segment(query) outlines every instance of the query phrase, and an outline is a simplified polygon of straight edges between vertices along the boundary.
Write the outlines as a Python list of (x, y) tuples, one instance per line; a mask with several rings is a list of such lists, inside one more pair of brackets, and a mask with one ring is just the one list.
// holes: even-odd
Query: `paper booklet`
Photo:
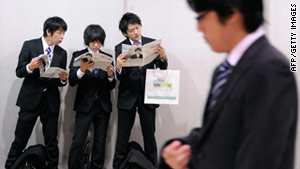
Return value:
[[(73, 66), (81, 66), (81, 60), (83, 60), (85, 62), (90, 61), (94, 61), (95, 63), (94, 69), (95, 68), (99, 68), (105, 71), (106, 71), (107, 67), (111, 65), (113, 61), (113, 58), (109, 56), (102, 53), (93, 53), (87, 52), (75, 58), (74, 61)], [(90, 69), (91, 70), (94, 68)]]
[(49, 58), (46, 54), (42, 54), (37, 57), (42, 61), (42, 63), (40, 67), (39, 66), (40, 72), (40, 77), (53, 78), (60, 78), (60, 76), (58, 74), (61, 72), (66, 72), (67, 74), (66, 70), (58, 67), (50, 67), (49, 62)]
[(128, 60), (123, 64), (123, 67), (130, 67), (139, 66), (143, 66), (152, 62), (158, 55), (154, 53), (157, 51), (158, 45), (162, 44), (161, 43), (161, 40), (157, 40), (146, 44), (142, 46), (134, 46), (130, 45), (122, 44), (122, 53), (127, 53), (126, 59)]
[(64, 72), (67, 73), (67, 71), (61, 68), (57, 67), (48, 67), (50, 68), (46, 69), (46, 71), (40, 74), (40, 77), (53, 78), (60, 78), (59, 74), (60, 72)]

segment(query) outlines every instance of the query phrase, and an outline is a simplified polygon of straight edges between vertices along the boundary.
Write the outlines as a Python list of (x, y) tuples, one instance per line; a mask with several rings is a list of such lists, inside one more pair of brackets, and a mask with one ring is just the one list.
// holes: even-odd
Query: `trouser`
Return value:
[(28, 110), (21, 108), (20, 109), (19, 115), (15, 132), (15, 138), (11, 145), (11, 146), (5, 166), (6, 169), (9, 169), (21, 154), (24, 149), (25, 149), (34, 127), (39, 115), (42, 126), (42, 130), (44, 138), (45, 146), (45, 150), (47, 158), (47, 162), (50, 169), (56, 169), (58, 165), (58, 159), (59, 155), (57, 135), (58, 116), (58, 112), (52, 113), (49, 106), (46, 91), (42, 97), (40, 102), (36, 109), (32, 110)]
[(75, 120), (75, 129), (71, 147), (69, 155), (69, 159), (68, 163), (69, 169), (80, 169), (80, 160), (82, 156), (85, 142), (88, 134), (91, 123), (95, 124), (94, 125), (94, 140), (92, 152), (91, 165), (91, 169), (102, 169), (104, 164), (105, 154), (106, 135), (110, 117), (110, 112), (105, 112), (102, 108), (99, 100), (95, 100), (92, 107), (89, 112), (77, 112)]
[(155, 136), (155, 119), (156, 113), (155, 108), (151, 108), (145, 105), (142, 98), (139, 98), (136, 104), (132, 109), (128, 110), (122, 109), (118, 109), (118, 124), (117, 139), (113, 163), (113, 169), (119, 169), (125, 158), (127, 154), (128, 143), (133, 125), (135, 120), (136, 112), (136, 107), (138, 110), (143, 137), (145, 153), (146, 157), (155, 165), (157, 164), (157, 148)]

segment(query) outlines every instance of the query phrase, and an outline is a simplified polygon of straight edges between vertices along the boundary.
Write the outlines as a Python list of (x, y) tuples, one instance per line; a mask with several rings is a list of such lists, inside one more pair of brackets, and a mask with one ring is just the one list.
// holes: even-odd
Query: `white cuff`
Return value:
[(33, 73), (33, 69), (32, 72), (29, 68), (29, 64), (27, 64), (26, 67), (27, 73), (29, 74)]
[(80, 69), (80, 67), (77, 71), (77, 75), (78, 79), (81, 79), (85, 73), (86, 72), (82, 72)]

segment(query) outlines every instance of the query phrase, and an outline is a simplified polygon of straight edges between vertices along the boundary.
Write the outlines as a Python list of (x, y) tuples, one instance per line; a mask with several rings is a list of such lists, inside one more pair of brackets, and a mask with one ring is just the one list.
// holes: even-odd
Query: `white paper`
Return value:
[(180, 71), (178, 70), (169, 70), (151, 69), (147, 69), (146, 76), (145, 92), (144, 101), (145, 104), (178, 104), (179, 102), (179, 89), (180, 75)]
[(107, 55), (100, 53), (95, 53), (93, 54), (88, 52), (81, 55), (74, 59), (73, 67), (74, 66), (81, 66), (81, 60), (85, 58), (91, 61), (94, 61), (95, 63), (94, 69), (95, 68), (99, 68), (105, 71), (106, 71), (107, 67), (111, 65), (113, 61), (113, 58)]
[(60, 72), (64, 72), (67, 73), (66, 70), (63, 69), (58, 67), (48, 67), (50, 68), (46, 69), (46, 71), (42, 73), (40, 73), (40, 77), (53, 78), (60, 78), (59, 74)]
[(41, 73), (46, 72), (44, 71), (50, 67), (49, 63), (49, 59), (48, 55), (44, 54), (42, 54), (37, 57), (42, 61), (42, 63), (40, 67), (39, 66), (40, 72)]
[(157, 40), (146, 44), (142, 46), (134, 46), (130, 45), (122, 44), (122, 53), (126, 53), (127, 55), (126, 59), (128, 60), (123, 64), (123, 67), (128, 67), (139, 66), (141, 67), (153, 61), (158, 55), (154, 53), (157, 51), (158, 45), (162, 44), (161, 43), (161, 40)]

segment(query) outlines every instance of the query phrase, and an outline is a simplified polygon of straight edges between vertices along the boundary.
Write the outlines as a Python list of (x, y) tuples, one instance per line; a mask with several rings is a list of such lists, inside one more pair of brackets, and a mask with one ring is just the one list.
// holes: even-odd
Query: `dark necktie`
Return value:
[(97, 74), (99, 70), (99, 68), (94, 68), (93, 71), (94, 74)]
[(232, 69), (230, 69), (230, 65), (226, 59), (219, 67), (218, 69), (217, 76), (214, 81), (213, 84), (213, 86), (210, 93), (208, 107), (208, 111), (211, 111), (217, 102), (218, 97), (226, 83), (230, 74), (232, 71)]

